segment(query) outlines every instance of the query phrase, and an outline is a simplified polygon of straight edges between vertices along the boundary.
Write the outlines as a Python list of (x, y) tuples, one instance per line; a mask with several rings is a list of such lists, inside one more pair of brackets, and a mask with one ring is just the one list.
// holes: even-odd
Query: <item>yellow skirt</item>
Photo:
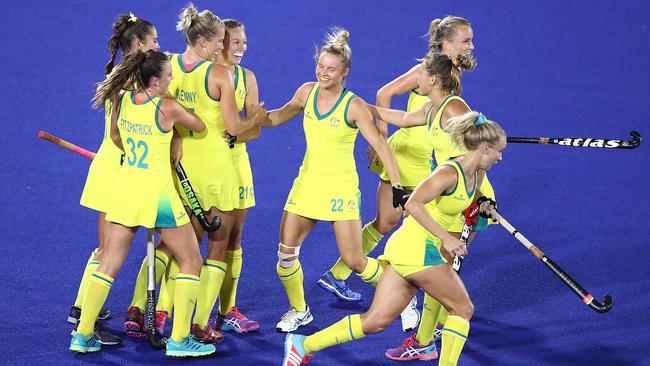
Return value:
[(85, 185), (80, 200), (81, 205), (97, 211), (107, 213), (111, 200), (111, 193), (113, 189), (121, 167), (120, 162), (122, 151), (109, 139), (105, 139), (102, 143), (96, 155), (90, 165)]
[[(222, 211), (231, 211), (239, 207), (238, 184), (239, 175), (236, 168), (230, 151), (225, 149), (208, 154), (192, 154), (185, 154), (181, 160), (182, 165), (203, 210), (208, 211), (211, 207), (215, 207)], [(174, 180), (178, 192), (184, 192), (178, 178), (174, 173)], [(190, 206), (189, 202), (184, 194), (181, 194), (183, 202), (186, 206)]]
[(413, 219), (404, 222), (402, 226), (390, 236), (385, 246), (384, 253), (378, 259), (388, 262), (397, 270), (397, 265), (407, 266), (422, 266), (422, 270), (428, 267), (446, 263), (446, 260), (440, 251), (441, 243), (440, 239), (431, 234)]
[(174, 228), (189, 223), (189, 217), (186, 212), (176, 190), (172, 179), (170, 166), (168, 174), (164, 172), (149, 174), (142, 174), (142, 172), (133, 172), (134, 168), (125, 167), (121, 170), (112, 193), (111, 202), (107, 214), (106, 220), (129, 227), (143, 226), (149, 228)]
[(253, 180), (252, 172), (249, 157), (245, 147), (239, 148), (236, 146), (233, 150), (233, 160), (238, 172), (239, 196), (239, 206), (236, 208), (245, 209), (255, 206), (255, 198)]
[(360, 220), (360, 210), (361, 194), (357, 187), (347, 187), (343, 185), (321, 183), (305, 185), (300, 175), (295, 180), (284, 207), (286, 211), (305, 217), (318, 220), (327, 221)]

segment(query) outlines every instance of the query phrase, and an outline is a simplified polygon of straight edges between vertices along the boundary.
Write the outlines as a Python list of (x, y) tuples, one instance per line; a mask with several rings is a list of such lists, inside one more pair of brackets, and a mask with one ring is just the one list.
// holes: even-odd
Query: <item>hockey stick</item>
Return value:
[(523, 143), (546, 144), (554, 144), (566, 146), (579, 147), (601, 148), (610, 149), (633, 149), (639, 147), (642, 141), (640, 133), (636, 131), (631, 131), (630, 134), (631, 140), (606, 139), (590, 138), (558, 138), (536, 137), (507, 137), (507, 142), (512, 143)]
[(38, 137), (46, 140), (63, 147), (73, 151), (79, 154), (87, 157), (91, 159), (95, 158), (95, 153), (94, 153), (64, 140), (47, 133), (47, 132), (40, 130), (38, 133)]
[(147, 262), (148, 272), (146, 309), (148, 342), (153, 349), (160, 350), (166, 348), (167, 339), (164, 336), (159, 339), (156, 333), (156, 292), (155, 269), (155, 249), (153, 237), (154, 229), (148, 229), (147, 234)]
[[(207, 219), (199, 203), (188, 179), (180, 163), (176, 167), (176, 171), (181, 181), (182, 186), (187, 198), (190, 203), (192, 210), (198, 219), (201, 225), (206, 231), (211, 232), (216, 231), (220, 226), (221, 222), (219, 217), (215, 216), (212, 223), (208, 223)], [(95, 158), (95, 153), (89, 151), (71, 143), (49, 134), (41, 130), (38, 134), (38, 137), (78, 153), (91, 159)]]
[(610, 310), (613, 304), (612, 297), (609, 295), (605, 295), (603, 305), (594, 299), (592, 295), (583, 288), (560, 267), (550, 259), (518, 231), (496, 211), (492, 210), (488, 213), (496, 220), (521, 243), (528, 249), (538, 258), (564, 283), (593, 310), (599, 313), (604, 313)]
[[(461, 273), (460, 272), (464, 258), (465, 257), (461, 255), (457, 255), (456, 257), (455, 255), (452, 265), (452, 269), (454, 269), (457, 273)], [(466, 244), (468, 239), (471, 228), (471, 226), (468, 226), (467, 223), (464, 223), (463, 229), (461, 233), (460, 240), (461, 241)], [(478, 211), (478, 206), (477, 209)]]
[(190, 207), (202, 227), (205, 231), (212, 232), (218, 230), (221, 224), (221, 219), (217, 216), (214, 217), (211, 223), (209, 223), (192, 187), (180, 162), (175, 167), (175, 169), (186, 196), (190, 205)]

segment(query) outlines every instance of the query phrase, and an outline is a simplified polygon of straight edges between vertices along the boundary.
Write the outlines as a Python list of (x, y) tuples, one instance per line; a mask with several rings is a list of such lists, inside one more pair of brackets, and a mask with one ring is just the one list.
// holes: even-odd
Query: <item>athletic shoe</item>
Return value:
[(216, 330), (212, 328), (209, 324), (204, 328), (197, 324), (192, 324), (190, 331), (193, 336), (200, 342), (207, 344), (212, 343), (218, 343), (222, 342), (224, 338), (223, 334)]
[(276, 326), (276, 330), (279, 332), (283, 332), (287, 333), (292, 332), (296, 330), (301, 326), (309, 324), (313, 319), (313, 317), (310, 310), (308, 306), (304, 312), (298, 312), (296, 309), (292, 308), (283, 315), (281, 319)]
[(434, 342), (440, 342), (442, 337), (442, 328), (436, 327), (435, 331), (434, 332), (434, 339), (433, 337)]
[[(81, 316), (81, 309), (73, 305), (70, 309), (69, 314), (67, 320), (68, 323), (75, 325), (78, 323)], [(100, 311), (99, 315), (98, 313), (98, 319), (102, 320), (107, 319), (110, 315), (110, 310), (103, 308)]]
[(109, 332), (109, 331), (104, 328), (96, 321), (94, 328), (94, 335), (97, 340), (103, 345), (118, 345), (122, 343), (122, 338)]
[(72, 351), (81, 353), (96, 352), (101, 349), (101, 345), (94, 335), (92, 334), (87, 337), (76, 331), (73, 331), (69, 349)]
[(429, 361), (438, 358), (438, 352), (434, 341), (431, 341), (429, 345), (425, 346), (421, 346), (416, 339), (416, 333), (405, 339), (400, 347), (387, 350), (385, 354), (386, 357), (392, 360), (399, 361), (407, 361), (416, 360)]
[(127, 336), (142, 339), (147, 337), (144, 326), (144, 317), (141, 311), (138, 307), (130, 307), (128, 311), (127, 316), (124, 322), (124, 328), (125, 326)]
[(156, 330), (158, 334), (163, 335), (165, 330), (165, 323), (169, 316), (167, 311), (156, 311)]
[(180, 341), (176, 341), (171, 338), (168, 338), (166, 344), (166, 356), (175, 357), (193, 357), (204, 356), (212, 354), (216, 351), (215, 346), (211, 344), (206, 344), (199, 342), (191, 333), (188, 336)]
[(304, 349), (303, 344), (306, 337), (302, 335), (292, 334), (287, 334), (285, 341), (284, 353), (283, 366), (298, 366), (302, 365), (307, 364), (310, 359), (313, 358), (313, 354), (308, 354)]
[(420, 313), (417, 307), (417, 300), (416, 296), (414, 296), (404, 310), (400, 314), (402, 324), (402, 328), (404, 332), (409, 332), (414, 330), (418, 325), (420, 321)]
[(328, 291), (344, 301), (361, 301), (361, 294), (353, 291), (349, 289), (345, 281), (346, 280), (339, 280), (335, 279), (330, 271), (327, 271), (317, 282), (317, 284), (324, 289)]
[(218, 329), (222, 331), (234, 331), (238, 333), (245, 333), (256, 330), (260, 328), (260, 324), (257, 322), (248, 318), (243, 314), (235, 307), (232, 307), (230, 311), (224, 316), (218, 315), (215, 323), (214, 328)]

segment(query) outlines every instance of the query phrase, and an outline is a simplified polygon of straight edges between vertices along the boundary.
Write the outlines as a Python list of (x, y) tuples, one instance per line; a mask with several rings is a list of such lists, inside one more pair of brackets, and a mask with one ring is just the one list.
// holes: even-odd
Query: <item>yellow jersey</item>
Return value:
[(122, 152), (113, 142), (110, 136), (110, 131), (112, 111), (113, 104), (107, 100), (104, 107), (105, 111), (105, 124), (104, 135), (100, 147), (90, 165), (86, 181), (80, 201), (81, 205), (97, 211), (106, 213), (111, 199), (110, 194), (120, 170), (120, 160)]
[(315, 83), (304, 105), (303, 124), (306, 142), (306, 152), (301, 166), (285, 205), (285, 210), (305, 217), (326, 221), (353, 220), (360, 220), (360, 193), (358, 187), (359, 183), (354, 156), (354, 145), (359, 129), (348, 121), (347, 112), (355, 94), (346, 89), (343, 90), (336, 103), (328, 112), (322, 114), (318, 111), (317, 104), (319, 85)]
[(427, 125), (429, 140), (433, 148), (437, 165), (439, 165), (451, 158), (465, 154), (466, 151), (452, 142), (449, 134), (441, 126), (441, 121), (444, 110), (448, 103), (453, 100), (457, 100), (461, 102), (471, 110), (466, 102), (459, 96), (452, 94), (445, 98), (434, 115), (430, 109), (427, 115)]
[[(379, 259), (387, 261), (392, 264), (405, 265), (434, 265), (446, 262), (440, 253), (441, 241), (417, 222), (413, 217), (409, 216), (403, 220), (402, 226), (390, 237), (386, 245), (384, 253)], [(446, 194), (442, 194), (432, 201), (426, 204), (426, 209), (433, 218), (444, 230), (449, 231), (455, 224), (458, 217), (472, 202), (476, 194), (476, 184), (477, 174), (475, 173), (473, 179), (474, 183), (469, 187), (461, 165), (458, 161), (448, 160), (435, 169), (441, 169), (442, 166), (450, 166), (456, 170), (458, 180), (453, 191)]]
[(173, 183), (170, 159), (170, 146), (172, 133), (161, 128), (158, 121), (162, 99), (158, 97), (150, 97), (143, 102), (135, 102), (135, 91), (127, 91), (122, 95), (117, 118), (117, 124), (125, 151), (125, 158), (114, 188), (111, 202), (106, 219), (129, 227), (142, 226), (150, 228), (173, 228), (188, 223), (189, 219), (181, 203)]
[[(181, 162), (194, 189), (201, 206), (205, 210), (215, 207), (222, 211), (230, 211), (238, 207), (238, 185), (236, 171), (231, 150), (224, 139), (225, 126), (221, 112), (221, 106), (218, 100), (211, 97), (208, 92), (208, 79), (210, 71), (215, 65), (211, 62), (203, 60), (190, 65), (184, 65), (181, 54), (175, 54), (170, 56), (172, 71), (174, 79), (169, 88), (170, 94), (182, 105), (195, 113), (204, 123), (206, 127), (203, 132), (198, 133), (181, 126), (175, 127), (182, 139), (183, 155)], [(183, 192), (179, 182), (175, 179), (179, 192)], [(189, 206), (185, 196), (182, 200)]]
[[(432, 147), (427, 134), (427, 126), (416, 126), (408, 128), (401, 128), (391, 135), (387, 141), (389, 145), (394, 152), (400, 175), (401, 184), (405, 187), (412, 189), (423, 180), (427, 177), (431, 170), (432, 154)], [(409, 95), (407, 106), (407, 111), (414, 111), (423, 107), (430, 99), (426, 96), (420, 95), (413, 89)], [(389, 177), (383, 163), (379, 175), (382, 180), (389, 181)]]

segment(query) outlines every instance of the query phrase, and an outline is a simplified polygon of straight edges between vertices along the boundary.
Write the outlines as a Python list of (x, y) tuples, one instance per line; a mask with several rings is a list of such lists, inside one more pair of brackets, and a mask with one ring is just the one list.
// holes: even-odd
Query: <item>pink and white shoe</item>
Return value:
[(223, 331), (234, 331), (238, 333), (245, 333), (249, 332), (254, 331), (260, 328), (260, 324), (256, 321), (250, 319), (240, 312), (236, 307), (232, 307), (230, 311), (224, 316), (218, 315), (215, 323), (214, 328)]
[(386, 357), (392, 360), (399, 361), (407, 361), (418, 360), (429, 361), (438, 358), (438, 353), (434, 340), (429, 345), (421, 346), (416, 338), (416, 334), (413, 335), (405, 339), (401, 345), (398, 348), (388, 349), (385, 354)]

